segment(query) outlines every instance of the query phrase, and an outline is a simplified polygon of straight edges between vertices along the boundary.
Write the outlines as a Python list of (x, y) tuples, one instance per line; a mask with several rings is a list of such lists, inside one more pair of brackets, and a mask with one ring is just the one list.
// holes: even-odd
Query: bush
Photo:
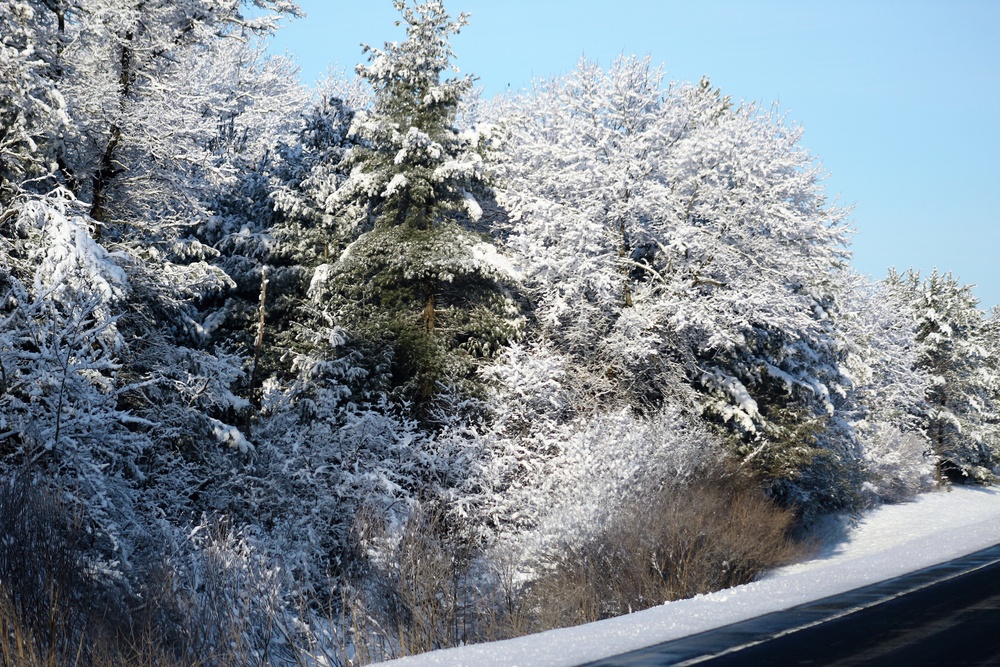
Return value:
[(388, 659), (461, 644), (501, 639), (618, 616), (674, 600), (750, 582), (766, 571), (800, 557), (806, 549), (789, 537), (795, 523), (795, 511), (783, 509), (767, 497), (758, 483), (740, 472), (718, 466), (694, 479), (674, 480), (656, 492), (638, 495), (604, 514), (586, 539), (565, 536), (550, 544), (540, 559), (534, 554), (535, 574), (524, 571), (523, 555), (495, 549), (485, 552), (469, 544), (441, 507), (416, 505), (404, 524), (391, 526), (370, 515), (356, 525), (356, 567), (353, 592), (344, 602), (346, 616), (351, 618), (356, 661)]
[[(146, 568), (132, 587), (93, 557), (92, 540), (82, 521), (84, 514), (53, 490), (34, 485), (26, 475), (0, 480), (0, 667), (118, 667), (236, 667), (302, 664), (302, 658), (321, 639), (297, 613), (309, 613), (286, 588), (272, 555), (261, 550), (252, 540), (221, 522), (204, 523), (168, 544), (154, 565)], [(344, 651), (338, 636), (326, 638), (327, 651)]]
[(483, 602), (476, 588), (474, 552), (451, 523), (441, 503), (429, 503), (415, 505), (403, 525), (390, 526), (373, 512), (362, 512), (355, 527), (355, 554), (350, 597), (344, 601), (353, 620), (354, 641), (363, 662), (416, 654), (437, 649), (485, 640), (481, 634)]
[(12, 657), (44, 656), (55, 664), (69, 664), (67, 657), (75, 654), (83, 640), (85, 631), (107, 630), (117, 617), (107, 609), (112, 596), (97, 586), (84, 558), (89, 539), (80, 517), (51, 490), (33, 484), (26, 474), (0, 480), (0, 626), (11, 631), (0, 635), (0, 652), (6, 664), (23, 664)]
[[(160, 644), (183, 664), (251, 667), (275, 664), (294, 664), (293, 655), (299, 650), (287, 641), (274, 641), (288, 635), (295, 622), (282, 597), (287, 590), (273, 555), (266, 553), (245, 535), (229, 526), (227, 521), (203, 521), (190, 532), (169, 544), (159, 560), (146, 573), (142, 597), (145, 601), (142, 618), (137, 620), (138, 627), (155, 630)], [(275, 661), (278, 656), (289, 659)]]
[(794, 512), (776, 507), (754, 481), (739, 473), (718, 471), (707, 477), (635, 498), (608, 514), (587, 540), (565, 541), (549, 552), (543, 564), (544, 571), (527, 590), (528, 606), (532, 611), (534, 631), (589, 622), (639, 610), (674, 600), (751, 582), (768, 569), (788, 563), (802, 554), (802, 548), (791, 541), (789, 534), (794, 522)]

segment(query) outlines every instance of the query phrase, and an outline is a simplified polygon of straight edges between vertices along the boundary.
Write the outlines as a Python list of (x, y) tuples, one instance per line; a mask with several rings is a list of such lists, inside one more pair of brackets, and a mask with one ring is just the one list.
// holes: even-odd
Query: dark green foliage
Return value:
[[(514, 272), (486, 236), (474, 230), (491, 195), (483, 162), (489, 148), (489, 132), (478, 129), (459, 130), (457, 122), (463, 98), (470, 93), (472, 78), (445, 78), (453, 56), (447, 40), (467, 22), (464, 14), (453, 22), (439, 3), (416, 4), (395, 3), (407, 27), (407, 40), (370, 51), (369, 64), (358, 67), (359, 76), (370, 84), (374, 94), (370, 107), (351, 113), (327, 101), (320, 110), (332, 132), (303, 134), (304, 148), (324, 156), (289, 189), (311, 188), (324, 195), (321, 207), (288, 207), (288, 220), (280, 229), (279, 238), (297, 237), (288, 257), (314, 268), (308, 294), (310, 309), (346, 330), (349, 345), (386, 360), (382, 375), (371, 373), (368, 383), (423, 411), (443, 387), (474, 394), (475, 367), (518, 335), (517, 309), (509, 294)], [(324, 151), (313, 145), (318, 142), (330, 147)], [(350, 122), (350, 133), (338, 130)]]

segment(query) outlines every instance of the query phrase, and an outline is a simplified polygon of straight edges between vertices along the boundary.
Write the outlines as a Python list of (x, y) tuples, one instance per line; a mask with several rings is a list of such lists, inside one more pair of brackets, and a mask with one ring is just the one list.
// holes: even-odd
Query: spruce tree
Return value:
[(991, 397), (988, 350), (985, 344), (989, 330), (969, 285), (963, 285), (950, 273), (940, 274), (936, 269), (924, 279), (912, 269), (902, 276), (892, 271), (885, 282), (906, 295), (916, 326), (915, 339), (918, 345), (917, 367), (930, 374), (931, 381), (922, 418), (924, 431), (931, 443), (936, 463), (936, 480), (939, 486), (950, 478), (988, 481), (994, 478), (991, 470), (998, 462), (997, 452), (990, 444), (990, 422), (995, 417)]
[(384, 50), (365, 46), (370, 61), (356, 70), (371, 86), (375, 97), (370, 108), (356, 114), (352, 128), (355, 144), (344, 158), (350, 176), (332, 198), (341, 229), (353, 230), (353, 238), (332, 264), (322, 266), (313, 282), (313, 297), (334, 307), (337, 320), (360, 342), (383, 352), (386, 387), (405, 401), (425, 404), (443, 385), (466, 386), (477, 360), (494, 354), (516, 331), (507, 313), (513, 308), (502, 287), (511, 281), (511, 269), (487, 237), (479, 231), (490, 194), (484, 162), (491, 135), (476, 128), (461, 130), (457, 127), (463, 100), (472, 89), (472, 77), (446, 77), (453, 55), (448, 39), (468, 23), (464, 13), (453, 22), (439, 1), (413, 4), (398, 0), (394, 4), (406, 28), (406, 41), (386, 44)]

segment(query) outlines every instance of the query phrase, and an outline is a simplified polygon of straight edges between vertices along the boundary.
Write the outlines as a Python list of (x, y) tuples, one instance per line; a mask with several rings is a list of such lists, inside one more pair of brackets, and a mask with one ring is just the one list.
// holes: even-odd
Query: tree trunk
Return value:
[[(115, 154), (122, 138), (120, 119), (124, 113), (131, 90), (132, 77), (134, 32), (130, 30), (126, 33), (124, 42), (121, 48), (120, 64), (121, 70), (119, 80), (119, 119), (112, 122), (109, 133), (109, 138), (97, 170), (92, 177), (92, 204), (89, 216), (98, 223), (107, 222), (107, 207), (110, 188), (114, 179), (122, 170), (116, 165)], [(95, 239), (100, 239), (102, 227), (99, 223), (95, 230)]]
[(254, 352), (250, 384), (250, 390), (256, 407), (260, 408), (260, 397), (257, 391), (259, 378), (258, 379), (260, 357), (265, 333), (266, 313), (266, 304), (268, 280), (267, 276), (266, 265), (262, 266), (262, 278), (259, 302), (259, 316), (257, 333), (254, 346)]
[[(937, 433), (935, 439), (935, 456), (936, 460), (935, 473), (935, 488), (940, 489), (944, 483), (944, 474), (943, 467), (945, 447), (945, 436), (943, 423), (939, 414), (937, 421)], [(946, 407), (946, 397), (942, 388), (939, 394), (939, 399), (938, 403), (940, 408), (942, 414)]]
[(433, 283), (428, 283), (425, 287), (425, 303), (422, 315), (425, 329), (429, 334), (433, 335), (435, 330), (435, 296)]
[(619, 228), (621, 239), (621, 244), (619, 250), (619, 256), (623, 260), (621, 264), (624, 282), (623, 297), (624, 307), (629, 308), (633, 307), (633, 298), (631, 284), (631, 268), (627, 261), (630, 257), (630, 250), (624, 218), (619, 224)]

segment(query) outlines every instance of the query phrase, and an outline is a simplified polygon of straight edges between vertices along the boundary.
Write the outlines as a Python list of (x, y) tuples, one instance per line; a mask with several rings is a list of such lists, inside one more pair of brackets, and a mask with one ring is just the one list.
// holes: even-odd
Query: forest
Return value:
[(709, 81), (675, 82), (647, 58), (623, 56), (606, 68), (584, 60), (566, 76), (540, 80), (528, 91), (486, 99), (456, 67), (450, 40), (470, 19), (448, 14), (440, 0), (393, 0), (407, 38), (363, 49), (355, 76), (331, 76), (313, 88), (298, 84), (294, 62), (266, 54), (266, 37), (300, 11), (291, 0), (13, 0), (0, 3), (0, 627), (0, 665), (352, 665), (601, 619), (749, 581), (808, 552), (807, 528), (827, 513), (852, 513), (953, 484), (993, 484), (1000, 472), (1000, 308), (984, 313), (969, 287), (947, 272), (894, 272), (875, 280), (850, 269), (851, 210), (828, 201), (819, 164), (779, 108), (731, 99)]

